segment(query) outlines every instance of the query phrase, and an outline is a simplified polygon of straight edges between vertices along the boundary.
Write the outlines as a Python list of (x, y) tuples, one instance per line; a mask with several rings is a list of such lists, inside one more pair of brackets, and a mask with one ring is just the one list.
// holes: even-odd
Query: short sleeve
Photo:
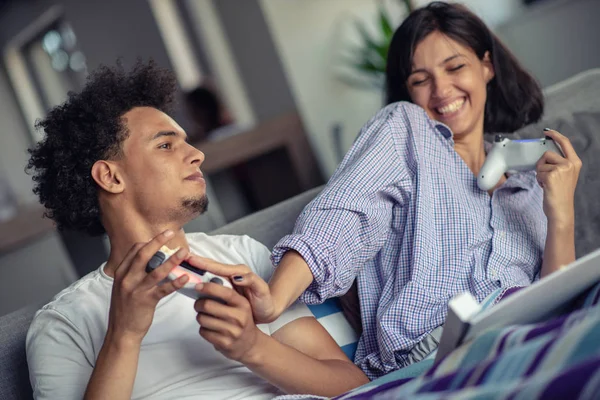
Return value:
[(56, 311), (47, 309), (39, 312), (34, 319), (27, 334), (26, 344), (27, 360), (33, 393), (36, 400), (47, 399), (82, 399), (93, 370), (93, 362), (85, 351), (87, 346), (83, 337), (73, 324), (64, 316)]

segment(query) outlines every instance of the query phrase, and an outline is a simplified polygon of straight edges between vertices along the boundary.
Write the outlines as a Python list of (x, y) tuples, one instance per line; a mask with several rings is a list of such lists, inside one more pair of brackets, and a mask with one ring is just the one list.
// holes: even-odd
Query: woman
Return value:
[(282, 239), (274, 248), (273, 259), (278, 268), (268, 287), (238, 268), (237, 285), (244, 286), (258, 321), (271, 321), (299, 296), (308, 303), (318, 303), (346, 292), (357, 276), (363, 331), (355, 359), (371, 379), (426, 358), (436, 346), (446, 314), (448, 299), (467, 290), (480, 301), (497, 288), (528, 284), (575, 260), (574, 239), (574, 194), (581, 163), (568, 139), (552, 129), (540, 134), (549, 136), (561, 146), (566, 157), (547, 152), (538, 163), (534, 171), (505, 175), (489, 193), (478, 189), (475, 178), (484, 163), (489, 146), (484, 143), (484, 133), (512, 132), (525, 125), (538, 121), (544, 108), (540, 87), (478, 17), (460, 5), (436, 2), (413, 12), (396, 31), (390, 47), (387, 75), (387, 99), (390, 104), (369, 121), (324, 190), (302, 213), (292, 234)]

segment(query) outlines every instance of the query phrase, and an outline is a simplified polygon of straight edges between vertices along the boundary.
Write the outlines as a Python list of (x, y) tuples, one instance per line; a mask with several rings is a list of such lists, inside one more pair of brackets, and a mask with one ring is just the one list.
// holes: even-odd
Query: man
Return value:
[[(34, 172), (35, 191), (58, 227), (76, 229), (91, 234), (107, 234), (112, 248), (107, 262), (60, 293), (35, 316), (27, 336), (27, 356), (34, 396), (38, 399), (202, 398), (270, 398), (283, 393), (309, 393), (327, 396), (338, 394), (368, 381), (365, 375), (349, 361), (333, 340), (303, 305), (299, 304), (272, 324), (255, 326), (248, 300), (236, 291), (213, 283), (196, 286), (199, 292), (224, 300), (224, 304), (213, 300), (193, 300), (174, 291), (186, 284), (186, 277), (164, 283), (171, 269), (184, 259), (194, 265), (217, 264), (247, 265), (249, 272), (240, 277), (244, 282), (268, 278), (272, 271), (268, 249), (246, 236), (209, 236), (201, 233), (186, 235), (181, 227), (207, 209), (205, 183), (200, 170), (205, 155), (186, 142), (186, 132), (167, 114), (176, 85), (171, 74), (154, 66), (139, 63), (128, 73), (121, 68), (101, 68), (92, 75), (81, 93), (70, 96), (66, 103), (52, 110), (37, 127), (44, 129), (46, 136), (31, 152), (28, 168)], [(146, 263), (162, 245), (180, 249), (173, 257), (149, 275), (145, 271)]]

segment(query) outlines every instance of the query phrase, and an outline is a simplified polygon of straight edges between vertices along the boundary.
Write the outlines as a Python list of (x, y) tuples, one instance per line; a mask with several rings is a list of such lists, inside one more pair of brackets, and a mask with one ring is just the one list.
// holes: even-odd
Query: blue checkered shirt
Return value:
[(547, 227), (542, 207), (542, 190), (536, 182), (534, 171), (509, 175), (507, 181), (490, 195), (477, 187), (476, 178), (454, 149), (452, 134), (446, 126), (430, 119), (421, 107), (408, 103), (395, 103), (383, 109), (364, 126), (357, 140), (319, 196), (306, 207), (298, 219), (293, 233), (283, 238), (274, 248), (272, 258), (276, 266), (287, 249), (295, 249), (307, 261), (315, 279), (300, 299), (309, 304), (318, 304), (326, 299), (344, 294), (357, 276), (363, 331), (354, 360), (371, 379), (410, 364), (407, 353), (426, 335), (445, 321), (448, 300), (458, 293), (468, 291), (481, 301), (495, 289), (515, 285), (527, 285), (537, 278), (541, 265)]

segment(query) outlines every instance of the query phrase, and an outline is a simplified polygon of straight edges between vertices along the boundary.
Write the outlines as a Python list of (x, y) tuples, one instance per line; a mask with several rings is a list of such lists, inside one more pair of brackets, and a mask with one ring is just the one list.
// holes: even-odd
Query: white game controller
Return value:
[[(193, 266), (184, 260), (180, 265), (174, 268), (168, 275), (168, 279), (172, 281), (185, 274), (189, 277), (188, 281), (178, 292), (187, 296), (195, 300), (202, 298), (212, 298), (211, 296), (202, 295), (194, 287), (199, 283), (215, 283), (232, 289), (232, 285), (227, 278), (221, 277)], [(157, 253), (155, 253), (146, 266), (146, 272), (151, 272), (170, 258), (176, 251), (163, 246)], [(221, 299), (213, 298), (215, 300), (222, 301)]]
[(491, 189), (498, 183), (500, 179), (506, 172), (525, 171), (534, 169), (537, 162), (546, 151), (551, 151), (563, 156), (563, 152), (555, 141), (548, 137), (537, 139), (511, 140), (500, 135), (496, 135), (493, 146), (486, 159), (477, 178), (477, 183), (480, 189), (487, 191)]

